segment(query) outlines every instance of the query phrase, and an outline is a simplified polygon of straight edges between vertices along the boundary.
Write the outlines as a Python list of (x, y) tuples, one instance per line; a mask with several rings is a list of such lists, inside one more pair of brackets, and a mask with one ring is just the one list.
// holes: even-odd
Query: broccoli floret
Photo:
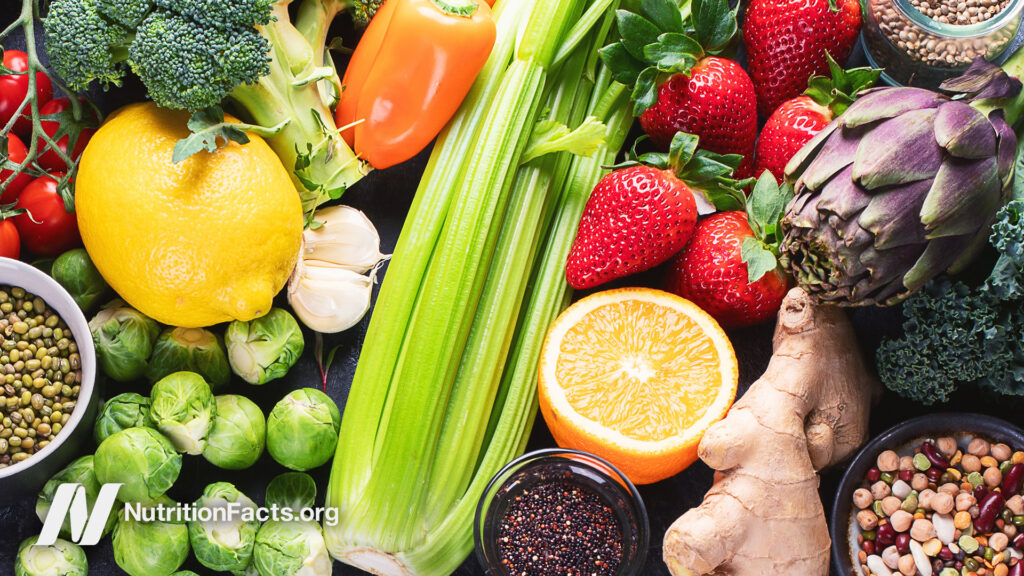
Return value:
[[(98, 0), (56, 0), (51, 5), (46, 19), (44, 40), (51, 63), (71, 88), (77, 91), (84, 91), (94, 80), (104, 86), (113, 85), (120, 86), (128, 69), (124, 62), (127, 57), (128, 46), (133, 38), (133, 33), (103, 16), (98, 10)], [(126, 6), (132, 2), (123, 2)]]
[(250, 28), (256, 25), (267, 25), (271, 19), (271, 10), (274, 0), (249, 0), (242, 2), (235, 0), (154, 0), (156, 5), (167, 10), (181, 14), (199, 23), (223, 29)]
[[(163, 107), (188, 110), (201, 118), (216, 117), (207, 109), (224, 104), (249, 123), (249, 129), (264, 136), (287, 168), (292, 169), (293, 181), (307, 210), (329, 198), (334, 198), (369, 171), (339, 136), (331, 108), (340, 92), (340, 80), (324, 44), (333, 17), (349, 5), (347, 0), (303, 0), (293, 24), (289, 11), (290, 0), (53, 0), (45, 23), (47, 46), (56, 72), (81, 91), (94, 79), (105, 85), (119, 82), (128, 68), (140, 78), (154, 102)], [(200, 122), (189, 123), (199, 132), (217, 129)], [(205, 146), (189, 146), (185, 149), (206, 150)]]
[(254, 84), (260, 77), (270, 73), (268, 54), (270, 49), (268, 41), (253, 27), (229, 30), (207, 27), (179, 14), (157, 10), (147, 16), (138, 27), (135, 41), (131, 44), (129, 60), (135, 73), (143, 82), (153, 100), (162, 106), (193, 111), (217, 105), (240, 84)]
[(945, 401), (959, 385), (972, 382), (1001, 394), (1024, 395), (1024, 342), (1020, 336), (1024, 331), (1024, 200), (1009, 203), (998, 215), (989, 241), (1001, 255), (990, 276), (980, 288), (972, 289), (963, 284), (939, 279), (904, 302), (904, 335), (900, 338), (883, 341), (876, 355), (879, 375), (888, 388), (908, 398), (927, 404)]
[(96, 4), (98, 10), (102, 15), (128, 29), (134, 29), (141, 23), (154, 7), (152, 0), (97, 0)]
[(352, 6), (352, 18), (355, 25), (361, 28), (366, 27), (379, 9), (383, 4), (385, 0), (365, 0), (356, 2)]

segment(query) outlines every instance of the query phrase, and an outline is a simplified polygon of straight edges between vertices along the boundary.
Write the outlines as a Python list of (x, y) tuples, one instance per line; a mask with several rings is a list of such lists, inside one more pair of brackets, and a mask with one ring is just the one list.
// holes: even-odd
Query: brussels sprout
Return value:
[(133, 393), (124, 393), (113, 397), (104, 404), (97, 417), (94, 427), (94, 435), (97, 445), (101, 443), (109, 436), (124, 429), (135, 427), (151, 427), (149, 416), (150, 404), (149, 398)]
[(209, 434), (203, 456), (214, 465), (225, 469), (238, 470), (250, 467), (259, 459), (265, 446), (266, 430), (266, 422), (263, 413), (256, 404), (243, 396), (233, 395), (216, 396), (217, 415)]
[(106, 305), (88, 324), (96, 346), (96, 354), (99, 365), (105, 375), (119, 382), (129, 382), (143, 376), (160, 329), (156, 322), (130, 307), (120, 300), (114, 300)]
[(181, 469), (182, 459), (168, 439), (152, 428), (129, 428), (109, 436), (97, 449), (94, 458), (95, 474), (100, 483), (122, 483), (117, 498), (124, 502), (152, 503), (161, 497), (175, 482)]
[(249, 322), (234, 321), (228, 326), (225, 336), (230, 364), (233, 372), (250, 384), (261, 385), (284, 376), (302, 354), (304, 347), (304, 339), (300, 328), (294, 317), (283, 309), (273, 308), (267, 315)]
[(206, 446), (207, 438), (216, 415), (216, 403), (209, 386), (200, 375), (190, 372), (177, 372), (162, 379), (153, 386), (151, 393), (150, 419), (157, 429), (167, 436), (178, 451), (194, 455), (201, 454)]
[(19, 547), (14, 572), (15, 576), (87, 576), (88, 570), (87, 558), (83, 550), (77, 545), (62, 539), (57, 539), (53, 545), (47, 546), (36, 545), (39, 536), (32, 536), (22, 542)]
[[(156, 520), (148, 522), (131, 518), (122, 510), (113, 534), (113, 547), (115, 563), (131, 576), (168, 576), (177, 571), (187, 558), (190, 550), (188, 527), (184, 524)], [(164, 497), (160, 503), (166, 506), (175, 506), (174, 502)]]
[(199, 576), (194, 572), (190, 570), (183, 570), (174, 573), (170, 576)]
[(317, 389), (305, 388), (291, 392), (275, 405), (267, 420), (267, 448), (273, 458), (281, 464), (294, 470), (303, 471), (323, 465), (333, 456), (338, 439), (341, 418), (339, 409), (332, 399)]
[(300, 472), (289, 472), (277, 476), (269, 484), (266, 491), (265, 504), (269, 507), (276, 506), (282, 509), (291, 509), (295, 514), (306, 508), (310, 508), (314, 505), (317, 491), (315, 482), (310, 475)]
[[(191, 545), (196, 557), (201, 564), (214, 571), (244, 571), (251, 562), (256, 535), (260, 525), (255, 518), (256, 504), (233, 485), (226, 482), (219, 482), (208, 485), (196, 503), (196, 508), (212, 509), (214, 516), (212, 520), (205, 522), (194, 521), (189, 523), (188, 528)], [(242, 508), (249, 508), (253, 512), (247, 515), (242, 512)], [(225, 514), (216, 510), (223, 509), (227, 512), (226, 517), (219, 516)]]
[[(57, 489), (61, 484), (72, 483), (81, 485), (84, 489), (89, 510), (93, 509), (101, 486), (94, 469), (94, 458), (91, 454), (79, 458), (53, 476), (44, 486), (38, 495), (35, 510), (40, 521), (44, 521), (49, 511), (52, 501)], [(120, 502), (109, 517), (103, 531), (104, 536), (112, 530), (117, 519), (116, 512), (120, 507)], [(66, 516), (59, 535), (64, 538), (71, 538), (69, 520)]]
[(87, 314), (94, 310), (110, 292), (110, 288), (92, 261), (84, 248), (77, 248), (61, 254), (53, 263), (51, 270), (52, 277), (67, 290), (81, 309)]
[(167, 328), (160, 335), (155, 345), (153, 353), (149, 360), (146, 376), (151, 383), (155, 382), (174, 372), (187, 371), (198, 373), (205, 379), (213, 390), (226, 385), (229, 381), (231, 374), (224, 345), (220, 337), (207, 330), (199, 328)]
[(288, 522), (271, 520), (263, 524), (257, 535), (254, 553), (254, 562), (261, 576), (331, 576), (332, 564), (320, 526), (314, 522), (294, 521)]

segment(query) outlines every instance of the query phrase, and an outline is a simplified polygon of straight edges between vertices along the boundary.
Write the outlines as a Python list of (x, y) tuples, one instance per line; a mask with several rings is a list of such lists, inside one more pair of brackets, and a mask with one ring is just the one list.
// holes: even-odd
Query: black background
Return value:
[[(364, 211), (379, 230), (384, 254), (392, 252), (429, 154), (429, 149), (404, 165), (371, 173), (344, 195), (342, 202)], [(649, 513), (651, 541), (644, 576), (668, 575), (662, 560), (662, 536), (669, 525), (686, 510), (700, 503), (712, 480), (712, 472), (699, 461), (684, 472), (668, 480), (639, 488)], [(229, 481), (260, 504), (268, 480), (286, 470), (265, 454), (253, 468), (245, 471), (227, 471), (216, 468), (200, 457), (186, 456), (179, 480), (169, 495), (180, 502), (192, 502), (209, 482)], [(991, 414), (1021, 425), (1020, 406), (1003, 400), (983, 397), (969, 387), (944, 406), (925, 408), (887, 392), (871, 414), (871, 436), (903, 420), (930, 412), (970, 411)], [(323, 386), (314, 354), (314, 334), (306, 330), (306, 353), (286, 377), (258, 388), (235, 379), (225, 392), (247, 395), (267, 413), (291, 389)], [(370, 315), (357, 326), (342, 334), (324, 336), (324, 355), (334, 347), (339, 347), (327, 383), (327, 392), (343, 410)], [(33, 500), (0, 508), (0, 575), (13, 574), (13, 564), (19, 542), (40, 532), (41, 522), (36, 518)], [(771, 355), (771, 324), (729, 332), (740, 365), (740, 394), (761, 375)], [(869, 361), (880, 339), (899, 330), (901, 316), (896, 309), (855, 309), (850, 312), (864, 352)], [(126, 103), (141, 100), (145, 91), (131, 79), (123, 88), (91, 94), (105, 115)], [(114, 561), (109, 537), (96, 546), (86, 548), (91, 574), (102, 576), (123, 574)], [(823, 473), (820, 492), (826, 511), (830, 508), (842, 471), (841, 466)], [(531, 438), (529, 450), (555, 445), (539, 414)], [(103, 399), (128, 390), (148, 395), (148, 385), (125, 386), (112, 383), (99, 386)], [(15, 16), (21, 4), (18, 0), (0, 0), (0, 26), (6, 26)], [(655, 270), (618, 285), (658, 285), (661, 270)], [(311, 472), (320, 491), (317, 499), (321, 503), (329, 474), (329, 464)], [(456, 576), (472, 576), (486, 573), (472, 555), (457, 572)], [(337, 31), (351, 47), (356, 37), (341, 15)], [(364, 572), (337, 562), (333, 565), (335, 576), (358, 576)], [(191, 557), (183, 567), (201, 575), (212, 574)], [(5, 48), (22, 48), (23, 38), (15, 37), (5, 42)], [(863, 55), (858, 47), (851, 64), (863, 65)], [(37, 36), (37, 46), (42, 50), (42, 39)]]

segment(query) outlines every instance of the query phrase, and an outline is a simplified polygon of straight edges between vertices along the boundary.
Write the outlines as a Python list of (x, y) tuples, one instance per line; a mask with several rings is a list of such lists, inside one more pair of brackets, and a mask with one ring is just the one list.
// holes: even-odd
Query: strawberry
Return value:
[(728, 0), (693, 0), (690, 21), (692, 30), (685, 26), (678, 6), (670, 0), (645, 0), (637, 13), (619, 9), (617, 19), (621, 40), (602, 49), (601, 57), (613, 72), (616, 80), (633, 88), (634, 110), (645, 132), (659, 149), (667, 151), (675, 134), (681, 131), (699, 136), (703, 149), (720, 154), (739, 154), (744, 158), (738, 173), (747, 174), (751, 168), (757, 132), (756, 97), (753, 83), (744, 69), (734, 62), (719, 56), (727, 48), (737, 33), (736, 12), (729, 9)]
[(690, 300), (709, 313), (724, 327), (737, 327), (757, 324), (775, 317), (788, 288), (788, 280), (778, 263), (778, 241), (781, 237), (779, 223), (793, 194), (791, 186), (785, 184), (781, 189), (770, 174), (764, 174), (758, 181), (744, 211), (732, 210), (713, 214), (698, 224), (687, 246), (670, 261), (665, 281), (665, 289)]
[(808, 83), (808, 88), (803, 95), (788, 100), (778, 107), (768, 119), (757, 142), (754, 173), (758, 177), (767, 169), (780, 181), (784, 178), (785, 168), (790, 159), (806, 143), (849, 107), (858, 93), (872, 86), (878, 79), (881, 71), (870, 68), (857, 68), (845, 71), (827, 54), (828, 63), (832, 77), (813, 76)]
[(742, 197), (741, 187), (748, 186), (750, 182), (737, 182), (729, 178), (741, 159), (737, 156), (721, 156), (697, 149), (698, 137), (680, 132), (674, 139), (669, 154), (657, 153), (641, 155), (637, 161), (628, 162), (601, 179), (593, 191), (585, 207), (566, 265), (566, 279), (573, 289), (591, 288), (612, 280), (653, 268), (669, 259), (686, 245), (694, 229), (698, 214), (696, 191), (704, 197), (705, 189), (724, 197)]
[(743, 40), (747, 50), (748, 66), (757, 94), (758, 110), (762, 117), (768, 117), (783, 102), (799, 95), (812, 75), (825, 73), (828, 68), (826, 50), (839, 62), (844, 62), (851, 53), (861, 27), (861, 10), (858, 0), (751, 0), (747, 10), (743, 28)]

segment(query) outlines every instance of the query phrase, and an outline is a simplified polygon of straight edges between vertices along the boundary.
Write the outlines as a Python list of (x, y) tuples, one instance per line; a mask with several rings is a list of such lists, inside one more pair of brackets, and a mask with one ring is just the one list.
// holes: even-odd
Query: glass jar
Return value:
[(648, 546), (648, 517), (642, 500), (634, 485), (610, 463), (592, 454), (568, 449), (557, 448), (541, 450), (526, 454), (508, 464), (494, 476), (483, 493), (478, 505), (474, 525), (474, 535), (477, 558), (491, 576), (506, 576), (508, 572), (499, 557), (498, 538), (502, 521), (510, 505), (525, 490), (546, 482), (565, 481), (595, 493), (616, 514), (622, 534), (622, 556), (615, 576), (635, 576), (642, 573)]
[[(934, 19), (923, 13), (908, 0), (861, 0), (864, 17), (862, 33), (866, 55), (871, 65), (884, 70), (883, 79), (894, 84), (936, 89), (941, 82), (962, 72), (976, 57), (981, 56), (993, 61), (999, 60), (1016, 36), (1020, 23), (1024, 0), (1009, 0), (1003, 9), (986, 20), (965, 24), (949, 24)], [(973, 10), (980, 15), (978, 5), (984, 5), (992, 0), (960, 0), (964, 11)], [(914, 0), (924, 5), (927, 0)]]

